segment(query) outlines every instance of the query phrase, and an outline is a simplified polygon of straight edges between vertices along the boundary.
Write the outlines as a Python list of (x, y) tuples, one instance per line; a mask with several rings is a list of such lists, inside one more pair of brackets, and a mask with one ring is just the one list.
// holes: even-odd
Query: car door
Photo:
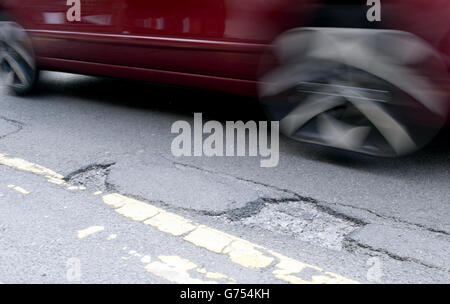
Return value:
[(168, 71), (193, 73), (198, 74), (219, 74), (221, 62), (234, 55), (220, 52), (227, 46), (220, 47), (216, 42), (222, 38), (225, 30), (226, 12), (225, 2), (221, 0), (169, 0), (165, 1), (151, 0), (144, 1), (136, 0), (124, 0), (125, 6), (123, 27), (125, 33), (129, 37), (128, 64), (134, 66)]
[(115, 62), (114, 53), (109, 51), (109, 43), (115, 35), (120, 34), (123, 8), (123, 0), (22, 0), (15, 2), (15, 10), (19, 14), (18, 18), (30, 34), (38, 57), (106, 63)]
[(259, 62), (259, 56), (274, 37), (284, 29), (289, 28), (285, 23), (299, 17), (295, 8), (304, 1), (283, 0), (145, 0), (124, 0), (125, 8), (123, 15), (123, 32), (128, 42), (126, 61), (126, 65), (169, 71), (254, 80)]

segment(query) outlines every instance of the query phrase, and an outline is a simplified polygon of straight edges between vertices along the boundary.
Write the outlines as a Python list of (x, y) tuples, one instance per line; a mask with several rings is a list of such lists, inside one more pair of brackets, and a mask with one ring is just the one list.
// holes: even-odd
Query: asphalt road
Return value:
[(161, 86), (138, 82), (55, 73), (43, 73), (38, 92), (26, 98), (13, 96), (2, 87), (0, 94), (0, 282), (87, 283), (292, 283), (313, 282), (450, 283), (450, 131), (444, 130), (424, 151), (399, 159), (380, 159), (326, 149), (281, 138), (279, 166), (261, 169), (259, 157), (173, 157), (170, 147), (175, 135), (170, 133), (171, 125), (178, 120), (192, 121), (194, 112), (202, 112), (204, 120), (243, 121), (264, 119), (255, 100), (218, 93)]

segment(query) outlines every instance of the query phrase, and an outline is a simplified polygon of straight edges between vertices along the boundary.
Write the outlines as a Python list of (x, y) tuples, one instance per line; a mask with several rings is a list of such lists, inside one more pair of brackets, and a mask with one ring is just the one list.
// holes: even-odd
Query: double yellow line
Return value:
[[(147, 203), (116, 193), (101, 195), (104, 203), (114, 208), (115, 212), (135, 221), (155, 228), (160, 231), (213, 253), (227, 256), (232, 262), (249, 269), (270, 269), (275, 278), (286, 282), (303, 284), (308, 283), (341, 283), (348, 284), (357, 282), (334, 273), (326, 271), (321, 268), (290, 258), (282, 254), (246, 240), (207, 226), (194, 222), (189, 219)], [(64, 181), (63, 176), (49, 169), (22, 159), (10, 157), (0, 153), (0, 165), (46, 177), (48, 181), (62, 186), (69, 190), (85, 190), (84, 187), (73, 186)], [(301, 277), (301, 271), (312, 270), (316, 274), (307, 279)], [(95, 195), (99, 196), (101, 192), (96, 192)]]

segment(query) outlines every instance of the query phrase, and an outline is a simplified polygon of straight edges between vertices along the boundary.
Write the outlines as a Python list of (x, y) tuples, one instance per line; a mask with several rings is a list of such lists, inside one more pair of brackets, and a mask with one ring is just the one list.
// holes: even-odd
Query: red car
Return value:
[(18, 94), (26, 94), (37, 81), (39, 69), (96, 75), (117, 76), (218, 90), (259, 97), (269, 117), (280, 121), (280, 129), (285, 135), (298, 140), (381, 156), (395, 156), (410, 153), (426, 145), (444, 124), (448, 113), (447, 91), (450, 48), (450, 2), (446, 0), (345, 0), (339, 1), (291, 0), (14, 0), (0, 0), (1, 19), (0, 28), (1, 56), (0, 68), (8, 85)]

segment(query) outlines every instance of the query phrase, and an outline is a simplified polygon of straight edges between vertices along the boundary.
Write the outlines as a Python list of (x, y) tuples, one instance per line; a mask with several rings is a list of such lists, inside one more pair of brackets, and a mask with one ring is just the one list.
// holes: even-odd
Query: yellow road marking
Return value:
[(147, 255), (145, 255), (139, 260), (143, 263), (146, 263), (147, 264), (151, 262), (151, 257)]
[[(226, 283), (236, 283), (236, 281), (224, 274), (216, 272), (209, 272), (204, 268), (200, 268), (193, 262), (180, 256), (168, 255), (159, 255), (158, 260), (152, 261), (152, 258), (148, 255), (142, 254), (134, 250), (130, 250), (127, 254), (139, 258), (142, 263), (146, 264), (144, 269), (156, 276), (160, 277), (172, 282), (186, 284), (214, 284), (219, 283), (218, 281)], [(194, 270), (197, 275), (194, 277), (190, 275)], [(203, 277), (208, 280), (194, 278), (199, 276)], [(127, 260), (131, 257), (121, 257)]]
[[(204, 269), (200, 269), (196, 264), (189, 260), (176, 256), (159, 256), (159, 261), (152, 262), (146, 265), (144, 269), (157, 276), (176, 283), (191, 284), (215, 284), (219, 282), (213, 280), (215, 279), (227, 280), (228, 283), (235, 283), (235, 281), (224, 274), (213, 272), (209, 272)], [(190, 271), (195, 271), (203, 275), (208, 280), (204, 280), (191, 277)]]
[(78, 229), (77, 234), (78, 238), (81, 239), (93, 234), (104, 230), (104, 226), (92, 226), (85, 229), (79, 230)]
[(163, 232), (169, 233), (175, 236), (179, 236), (184, 234), (196, 228), (190, 221), (180, 216), (161, 210), (158, 214), (152, 217), (147, 220), (143, 222), (146, 224), (155, 227)]
[[(196, 223), (190, 220), (147, 203), (118, 194), (114, 193), (102, 195), (103, 202), (115, 208), (116, 212), (135, 221), (142, 222), (172, 236), (177, 237), (196, 246), (217, 254), (226, 255), (233, 262), (246, 268), (261, 269), (272, 267), (274, 277), (290, 283), (359, 283), (352, 280), (331, 272), (326, 271), (318, 267), (304, 263), (240, 238), (207, 226)], [(0, 165), (4, 165), (9, 167), (43, 176), (52, 182), (68, 188), (73, 187), (63, 180), (63, 176), (49, 169), (18, 158), (10, 158), (0, 153)], [(158, 261), (148, 267), (150, 272), (164, 276), (172, 269), (191, 269), (192, 265), (180, 258), (174, 258), (160, 257), (161, 262)], [(99, 231), (101, 226), (94, 226), (84, 230), (78, 231), (83, 237)], [(301, 278), (301, 274), (306, 268), (320, 274), (307, 279)], [(185, 272), (180, 277), (187, 278)], [(96, 195), (101, 194), (96, 191)]]
[(47, 178), (51, 178), (57, 180), (62, 180), (63, 176), (51, 170), (36, 164), (27, 161), (19, 158), (10, 158), (3, 154), (0, 154), (0, 164), (13, 168), (23, 171), (30, 172), (39, 175), (43, 175), (47, 177)]
[(111, 240), (116, 239), (117, 235), (115, 234), (110, 234), (107, 238), (107, 240)]
[(63, 180), (64, 176), (57, 173), (52, 170), (36, 164), (27, 161), (19, 158), (14, 158), (8, 157), (4, 154), (0, 154), (0, 165), (2, 165), (22, 171), (29, 172), (34, 174), (43, 176), (50, 182), (55, 184), (64, 186), (70, 190), (83, 190), (87, 189), (83, 186), (76, 186), (70, 185)]
[[(354, 281), (333, 273), (325, 271), (321, 268), (292, 259), (274, 251), (265, 248), (261, 246), (210, 227), (196, 223), (190, 220), (157, 207), (144, 202), (129, 198), (120, 194), (115, 193), (103, 195), (103, 201), (108, 205), (114, 207), (116, 212), (135, 221), (142, 222), (150, 225), (161, 231), (178, 237), (183, 236), (183, 240), (217, 254), (227, 255), (231, 261), (246, 268), (266, 268), (270, 266), (274, 266), (273, 275), (279, 279), (291, 283), (359, 283)], [(300, 273), (305, 269), (313, 270), (321, 275), (312, 276), (309, 280), (301, 278)], [(161, 219), (169, 219), (167, 222)]]
[(21, 187), (10, 184), (7, 187), (12, 189), (22, 194), (26, 195), (30, 193), (30, 192), (26, 190)]

